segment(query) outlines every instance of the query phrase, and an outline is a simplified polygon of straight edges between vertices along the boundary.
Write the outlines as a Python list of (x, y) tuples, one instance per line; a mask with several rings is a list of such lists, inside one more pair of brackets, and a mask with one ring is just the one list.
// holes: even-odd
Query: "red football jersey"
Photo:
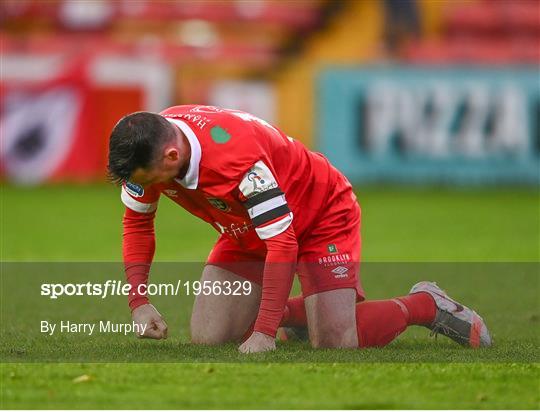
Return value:
[(193, 105), (173, 106), (160, 113), (185, 134), (191, 146), (191, 159), (186, 177), (164, 184), (158, 184), (144, 188), (127, 182), (123, 185), (121, 198), (127, 207), (139, 213), (153, 213), (162, 194), (211, 225), (219, 232), (229, 237), (247, 249), (265, 248), (262, 240), (271, 238), (283, 232), (292, 224), (299, 242), (307, 235), (316, 222), (318, 217), (332, 201), (351, 188), (349, 182), (321, 154), (310, 151), (302, 144), (268, 123), (248, 113), (209, 106)]

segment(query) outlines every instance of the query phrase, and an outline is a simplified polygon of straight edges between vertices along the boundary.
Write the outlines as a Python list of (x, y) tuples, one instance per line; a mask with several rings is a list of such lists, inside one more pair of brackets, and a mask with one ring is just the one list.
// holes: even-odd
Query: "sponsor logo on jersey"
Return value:
[(210, 134), (214, 142), (218, 144), (224, 144), (228, 142), (231, 138), (231, 136), (226, 130), (219, 126), (215, 126), (210, 129)]
[(334, 278), (344, 278), (348, 277), (348, 275), (347, 273), (349, 269), (343, 266), (339, 266), (334, 269), (331, 272), (335, 274)]
[(242, 236), (248, 233), (254, 226), (250, 223), (245, 221), (240, 224), (233, 223), (228, 226), (223, 225), (218, 222), (214, 222), (217, 227), (222, 234), (226, 234), (237, 239)]
[(321, 257), (318, 259), (318, 263), (324, 267), (330, 267), (344, 265), (348, 263), (351, 259), (349, 254), (347, 253), (344, 253), (340, 254), (334, 254)]
[(144, 191), (143, 187), (137, 184), (126, 181), (125, 184), (125, 189), (131, 196), (136, 197), (141, 197), (144, 195)]
[(219, 210), (225, 212), (227, 212), (231, 210), (230, 206), (224, 201), (222, 199), (214, 198), (207, 198), (208, 202), (214, 207)]

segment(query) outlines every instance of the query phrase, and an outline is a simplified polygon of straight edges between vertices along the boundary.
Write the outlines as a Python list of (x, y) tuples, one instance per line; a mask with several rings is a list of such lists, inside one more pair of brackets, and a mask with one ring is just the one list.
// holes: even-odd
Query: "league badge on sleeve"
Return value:
[(132, 183), (128, 181), (125, 181), (124, 185), (125, 189), (131, 196), (136, 197), (142, 197), (144, 194), (144, 190), (142, 186)]
[(249, 198), (258, 194), (278, 187), (277, 182), (269, 168), (265, 165), (263, 161), (258, 161), (245, 175), (239, 186), (240, 190), (245, 197)]

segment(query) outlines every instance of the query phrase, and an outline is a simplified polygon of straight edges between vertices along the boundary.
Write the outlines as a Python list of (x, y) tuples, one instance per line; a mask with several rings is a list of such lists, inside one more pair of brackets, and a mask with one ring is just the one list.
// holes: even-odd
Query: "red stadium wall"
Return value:
[(97, 173), (100, 178), (104, 176), (106, 172), (108, 145), (108, 139), (112, 129), (119, 119), (127, 114), (144, 109), (144, 91), (139, 88), (117, 87), (101, 87), (95, 89), (93, 92), (95, 99), (101, 103), (97, 106), (96, 117), (96, 135), (99, 140), (98, 145), (100, 152)]
[[(151, 86), (150, 82), (129, 73), (116, 72), (108, 62), (101, 70), (93, 59), (89, 59), (79, 63), (63, 63), (53, 76), (40, 75), (38, 70), (33, 71), (30, 77), (25, 77), (22, 70), (18, 73), (7, 63), (8, 71), (14, 72), (2, 77), (0, 103), (0, 124), (2, 135), (0, 155), (1, 164), (0, 171), (2, 179), (21, 184), (67, 181), (82, 182), (104, 180), (106, 175), (108, 140), (111, 130), (121, 117), (132, 112), (142, 110), (158, 110), (168, 104), (168, 98), (161, 98)], [(145, 77), (149, 71), (139, 70)], [(42, 72), (49, 73), (49, 69)]]

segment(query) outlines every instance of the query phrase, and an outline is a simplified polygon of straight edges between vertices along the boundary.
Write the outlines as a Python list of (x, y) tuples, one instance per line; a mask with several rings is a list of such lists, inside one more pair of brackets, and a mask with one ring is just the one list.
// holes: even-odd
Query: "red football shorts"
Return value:
[[(357, 292), (357, 298), (359, 302), (366, 298), (360, 282), (359, 271), (361, 247), (360, 227), (361, 219), (361, 211), (352, 190), (344, 193), (323, 212), (314, 228), (298, 239), (299, 248), (297, 266), (297, 272), (304, 297), (327, 291), (346, 288), (354, 288)], [(207, 264), (218, 266), (230, 271), (248, 280), (261, 285), (262, 281), (266, 251), (262, 242), (236, 242), (227, 236), (222, 234), (218, 239), (207, 260)], [(250, 248), (249, 244), (256, 245)]]

